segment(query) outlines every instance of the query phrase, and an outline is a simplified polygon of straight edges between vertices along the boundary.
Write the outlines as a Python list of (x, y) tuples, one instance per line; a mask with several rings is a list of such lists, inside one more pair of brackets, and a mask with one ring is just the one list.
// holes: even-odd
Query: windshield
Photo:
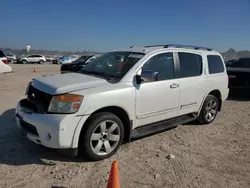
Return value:
[(121, 79), (130, 69), (133, 65), (145, 55), (144, 53), (126, 52), (109, 52), (97, 58), (92, 60), (91, 63), (88, 64), (80, 70), (80, 72), (85, 73), (89, 73), (102, 75), (108, 77), (113, 77)]
[(250, 58), (243, 58), (241, 59), (240, 59), (234, 62), (230, 65), (228, 66), (232, 67), (245, 68), (250, 68)]
[(81, 57), (75, 60), (74, 63), (85, 63), (88, 59), (92, 57), (93, 56), (81, 56)]

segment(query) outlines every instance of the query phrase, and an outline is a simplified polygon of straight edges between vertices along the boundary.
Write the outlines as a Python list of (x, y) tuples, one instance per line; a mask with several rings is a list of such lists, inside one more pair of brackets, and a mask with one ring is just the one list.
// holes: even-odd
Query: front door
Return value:
[(176, 76), (176, 67), (174, 59), (173, 53), (169, 52), (168, 53), (164, 52), (166, 53), (161, 53), (156, 55), (151, 58), (143, 65), (141, 70), (146, 70), (158, 72), (158, 80), (153, 82), (141, 83), (136, 89), (136, 127), (160, 121), (175, 117), (178, 115), (179, 103), (179, 80)]

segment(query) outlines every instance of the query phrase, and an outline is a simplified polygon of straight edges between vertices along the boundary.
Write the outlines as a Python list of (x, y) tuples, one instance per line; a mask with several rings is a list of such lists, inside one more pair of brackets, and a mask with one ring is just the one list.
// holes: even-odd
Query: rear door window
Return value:
[(208, 62), (209, 74), (213, 74), (220, 73), (224, 72), (224, 67), (223, 62), (220, 56), (216, 55), (209, 55), (207, 56)]
[(202, 57), (200, 55), (196, 54), (183, 52), (179, 52), (178, 54), (180, 63), (180, 78), (193, 77), (198, 76), (202, 74)]

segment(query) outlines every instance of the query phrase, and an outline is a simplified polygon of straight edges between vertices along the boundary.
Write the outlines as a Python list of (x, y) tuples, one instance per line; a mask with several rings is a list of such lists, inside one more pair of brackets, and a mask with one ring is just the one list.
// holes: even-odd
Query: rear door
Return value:
[(27, 61), (30, 63), (34, 62), (34, 55), (31, 55), (27, 56)]
[(39, 63), (39, 59), (40, 60), (42, 56), (38, 55), (34, 55), (33, 58), (33, 62), (37, 63), (38, 61)]
[(206, 92), (206, 79), (203, 72), (203, 59), (202, 55), (197, 53), (183, 52), (178, 52), (179, 65), (180, 77), (180, 108), (179, 115), (183, 115), (195, 112), (198, 112), (201, 103)]

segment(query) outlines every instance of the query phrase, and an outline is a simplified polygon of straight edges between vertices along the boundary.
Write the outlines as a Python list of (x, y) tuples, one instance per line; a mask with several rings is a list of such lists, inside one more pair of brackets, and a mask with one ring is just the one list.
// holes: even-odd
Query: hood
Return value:
[(52, 95), (61, 94), (78, 90), (91, 88), (100, 86), (101, 85), (108, 83), (106, 80), (92, 76), (87, 75), (83, 74), (73, 73), (67, 73), (69, 74), (64, 74), (48, 76), (37, 78), (33, 80), (32, 85), (36, 88), (44, 92)]

